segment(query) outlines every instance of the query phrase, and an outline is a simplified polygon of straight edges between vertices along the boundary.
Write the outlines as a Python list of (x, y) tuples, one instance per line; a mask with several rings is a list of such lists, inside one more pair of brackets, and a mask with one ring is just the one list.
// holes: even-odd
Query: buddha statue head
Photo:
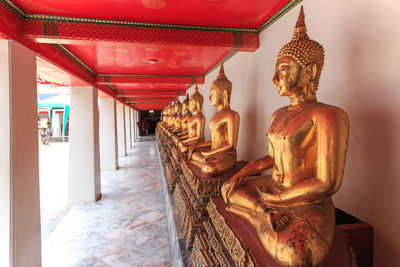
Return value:
[(189, 109), (189, 94), (187, 94), (185, 99), (182, 103), (182, 108), (183, 112), (187, 113)]
[(310, 39), (308, 35), (305, 23), (303, 6), (301, 8), (291, 41), (282, 47), (279, 51), (275, 74), (272, 81), (277, 86), (279, 94), (289, 96), (292, 94), (303, 94), (304, 98), (314, 100), (316, 99), (315, 95), (318, 88), (319, 81), (324, 61), (324, 48), (317, 42)]
[(203, 96), (199, 93), (198, 85), (196, 84), (194, 93), (192, 95), (190, 98), (189, 103), (189, 108), (190, 112), (194, 113), (196, 112), (200, 112), (202, 109), (203, 102), (204, 100)]
[(209, 99), (210, 99), (212, 105), (214, 106), (218, 106), (222, 105), (222, 107), (226, 108), (230, 108), (230, 100), (232, 89), (232, 85), (231, 81), (229, 81), (224, 72), (223, 62), (221, 64), (218, 76), (216, 80), (212, 82), (211, 86), (210, 95)]

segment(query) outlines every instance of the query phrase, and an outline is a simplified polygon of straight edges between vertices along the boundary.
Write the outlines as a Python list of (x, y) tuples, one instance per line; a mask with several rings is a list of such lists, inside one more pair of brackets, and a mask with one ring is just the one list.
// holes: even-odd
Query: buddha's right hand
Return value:
[(229, 180), (223, 184), (223, 186), (221, 189), (221, 193), (224, 199), (225, 203), (228, 203), (229, 201), (230, 195), (235, 191), (237, 187), (242, 181), (244, 177), (243, 177), (240, 173), (240, 172), (235, 175)]

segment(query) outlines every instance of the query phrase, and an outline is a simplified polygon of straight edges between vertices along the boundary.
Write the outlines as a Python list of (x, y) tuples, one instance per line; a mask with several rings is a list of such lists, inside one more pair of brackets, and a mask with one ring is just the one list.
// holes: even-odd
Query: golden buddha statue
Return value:
[(164, 108), (163, 113), (163, 124), (162, 122), (161, 127), (162, 131), (166, 131), (166, 129), (169, 125), (170, 119), (169, 109), (170, 111), (170, 105), (168, 105)]
[(175, 145), (178, 145), (179, 138), (183, 136), (187, 135), (188, 131), (188, 122), (191, 117), (192, 117), (192, 113), (189, 110), (189, 95), (187, 94), (186, 98), (182, 103), (182, 112), (184, 113), (181, 118), (181, 126), (180, 131), (176, 133), (176, 134), (173, 138)]
[(180, 135), (182, 135), (187, 134), (188, 130), (188, 122), (189, 120), (192, 116), (192, 114), (189, 109), (189, 96), (187, 93), (186, 98), (182, 103), (182, 110), (184, 114), (181, 118), (181, 131)]
[[(340, 108), (317, 102), (316, 93), (324, 60), (324, 50), (322, 46), (308, 37), (304, 20), (303, 7), (301, 9), (292, 40), (280, 50), (272, 82), (276, 85), (279, 95), (289, 97), (290, 105), (277, 110), (272, 116), (268, 133), (269, 145), (268, 155), (250, 163), (223, 185), (221, 192), (229, 210), (247, 219), (257, 230), (261, 242), (267, 252), (283, 266), (318, 266), (322, 264), (330, 249), (335, 231), (335, 214), (331, 197), (340, 187), (344, 170), (349, 130), (349, 122), (347, 114)], [(272, 168), (272, 175), (262, 176), (251, 176)]]
[(174, 134), (178, 133), (181, 131), (181, 127), (182, 109), (182, 105), (179, 100), (179, 98), (178, 98), (174, 105), (174, 111), (173, 128), (171, 129), (170, 136), (171, 136)]
[(182, 153), (187, 152), (191, 148), (197, 144), (204, 141), (204, 132), (205, 118), (202, 112), (203, 101), (203, 96), (199, 92), (197, 84), (196, 83), (195, 91), (190, 98), (189, 103), (189, 111), (191, 112), (192, 116), (188, 119), (187, 126), (188, 129), (187, 134), (183, 135), (178, 138), (178, 145)]
[(166, 132), (168, 132), (174, 129), (175, 127), (175, 102), (174, 104), (173, 100), (169, 106), (168, 111), (168, 124), (166, 128)]
[(213, 176), (220, 174), (234, 167), (237, 157), (236, 149), (240, 118), (238, 113), (230, 109), (230, 100), (232, 88), (232, 84), (227, 78), (224, 72), (223, 64), (221, 64), (220, 70), (217, 78), (211, 85), (210, 94), (209, 98), (213, 106), (217, 107), (217, 112), (214, 114), (209, 123), (209, 127), (211, 132), (211, 141), (201, 143), (194, 146), (194, 151), (189, 151), (188, 155), (191, 162), (200, 167), (203, 173)]

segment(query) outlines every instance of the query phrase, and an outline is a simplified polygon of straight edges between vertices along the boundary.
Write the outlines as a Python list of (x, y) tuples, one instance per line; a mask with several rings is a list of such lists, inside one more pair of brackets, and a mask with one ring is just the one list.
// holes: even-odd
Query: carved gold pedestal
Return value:
[(206, 232), (204, 228), (203, 230), (195, 234), (195, 238), (192, 251), (192, 256), (193, 264), (195, 267), (199, 267), (210, 266), (210, 267), (217, 266), (226, 266), (219, 264), (213, 253), (212, 248), (210, 244), (210, 241)]
[(186, 241), (187, 249), (191, 250), (197, 234), (204, 233), (204, 227), (203, 222), (209, 219), (206, 208), (209, 201), (210, 197), (216, 197), (221, 195), (220, 190), (221, 187), (224, 182), (229, 179), (241, 169), (246, 163), (243, 161), (237, 162), (235, 168), (228, 172), (220, 176), (212, 177), (202, 173), (201, 169), (187, 160), (182, 160), (181, 156), (180, 166), (183, 174), (176, 190), (179, 191), (180, 197), (185, 205), (185, 209), (181, 213), (182, 223)]
[[(263, 248), (258, 238), (256, 230), (244, 219), (226, 210), (226, 206), (222, 198), (213, 198), (208, 204), (207, 208), (210, 219), (204, 223), (208, 238), (211, 245), (214, 257), (218, 260), (218, 264), (222, 266), (280, 266)], [(347, 219), (342, 220), (342, 222), (338, 221), (340, 211), (336, 210), (337, 222), (335, 236), (330, 253), (323, 266), (330, 267), (339, 266), (343, 267), (356, 266), (372, 266), (372, 246), (373, 242), (371, 225), (364, 223), (349, 215)]]

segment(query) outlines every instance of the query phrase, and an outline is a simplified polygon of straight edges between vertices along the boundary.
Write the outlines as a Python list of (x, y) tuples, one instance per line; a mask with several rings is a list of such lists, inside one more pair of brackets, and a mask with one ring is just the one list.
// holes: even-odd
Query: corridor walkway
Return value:
[(72, 206), (53, 230), (43, 238), (42, 247), (43, 267), (72, 266), (171, 266), (171, 253), (164, 204), (161, 187), (158, 156), (154, 137), (143, 137), (133, 148), (128, 151), (128, 156), (120, 159), (120, 170), (102, 172), (102, 199), (95, 203)]

